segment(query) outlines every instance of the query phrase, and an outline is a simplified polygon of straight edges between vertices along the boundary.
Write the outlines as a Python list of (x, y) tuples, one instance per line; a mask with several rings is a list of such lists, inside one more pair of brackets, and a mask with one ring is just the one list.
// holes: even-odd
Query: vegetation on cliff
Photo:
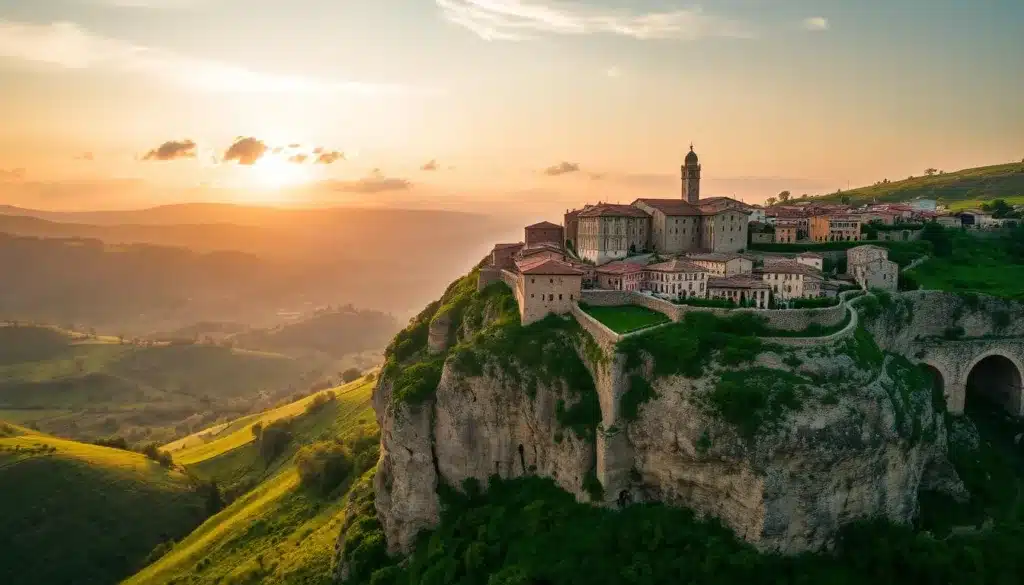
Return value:
[(1024, 288), (1020, 287), (1024, 279), (1024, 227), (1019, 226), (1002, 234), (989, 234), (983, 237), (958, 230), (942, 230), (942, 240), (948, 243), (945, 253), (933, 255), (930, 259), (901, 276), (908, 277), (925, 289), (980, 293), (1017, 300), (1024, 300)]
[(444, 512), (436, 530), (422, 534), (409, 561), (400, 565), (380, 557), (371, 515), (353, 521), (364, 535), (359, 540), (361, 554), (352, 553), (349, 558), (358, 562), (345, 583), (383, 585), (525, 585), (548, 583), (563, 585), (651, 585), (668, 583), (717, 584), (810, 584), (814, 583), (892, 585), (912, 583), (947, 583), (998, 584), (1018, 582), (1024, 571), (1016, 551), (1024, 531), (1001, 525), (986, 533), (948, 537), (941, 540), (907, 527), (878, 522), (853, 525), (842, 532), (834, 553), (808, 554), (792, 557), (759, 554), (716, 521), (699, 521), (690, 510), (654, 504), (634, 505), (619, 511), (582, 505), (547, 479), (528, 478), (505, 481), (491, 480), (485, 494), (475, 482), (466, 482), (463, 495), (449, 489), (442, 492)]

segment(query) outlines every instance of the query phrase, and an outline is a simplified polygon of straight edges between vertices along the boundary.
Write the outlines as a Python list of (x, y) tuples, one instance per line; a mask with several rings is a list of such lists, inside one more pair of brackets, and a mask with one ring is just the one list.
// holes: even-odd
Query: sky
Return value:
[(662, 0), (182, 0), (0, 0), (0, 203), (59, 209), (124, 208), (196, 200), (228, 200), (255, 203), (394, 205), (460, 209), (514, 206), (547, 211), (588, 201), (629, 201), (638, 196), (678, 197), (680, 165), (692, 142), (702, 161), (704, 195), (732, 195), (755, 203), (784, 190), (814, 194), (922, 173), (928, 166), (948, 170), (1024, 159), (1024, 75), (1019, 75), (1024, 46), (1024, 3), (1019, 0)]

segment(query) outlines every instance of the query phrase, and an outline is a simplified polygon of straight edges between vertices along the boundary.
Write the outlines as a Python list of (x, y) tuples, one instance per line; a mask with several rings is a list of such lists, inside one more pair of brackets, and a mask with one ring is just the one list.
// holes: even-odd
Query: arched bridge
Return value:
[(1022, 396), (1022, 375), (1024, 371), (1024, 338), (1005, 339), (926, 340), (913, 342), (909, 353), (913, 360), (928, 366), (944, 391), (949, 412), (962, 413), (968, 401), (983, 399), (1000, 405), (1015, 416), (1024, 416), (1024, 400)]

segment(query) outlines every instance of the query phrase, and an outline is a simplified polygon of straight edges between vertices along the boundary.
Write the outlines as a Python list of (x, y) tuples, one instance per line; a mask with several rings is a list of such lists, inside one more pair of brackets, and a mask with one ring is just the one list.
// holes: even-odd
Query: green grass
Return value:
[(953, 250), (949, 257), (933, 257), (908, 272), (909, 276), (925, 289), (981, 293), (1011, 299), (1024, 300), (1024, 264), (1010, 255), (1007, 240), (1003, 238), (979, 238), (957, 231), (952, 231)]
[[(349, 482), (331, 496), (323, 497), (301, 486), (291, 458), (301, 445), (320, 440), (336, 440), (348, 444), (362, 437), (375, 436), (376, 424), (370, 401), (373, 385), (363, 380), (336, 390), (338, 398), (314, 414), (300, 417), (292, 429), (294, 437), (290, 447), (265, 474), (265, 478), (253, 489), (210, 518), (158, 560), (124, 582), (133, 585), (270, 583), (288, 585), (329, 583), (335, 543), (343, 521), (345, 501), (340, 495), (348, 488)], [(245, 469), (236, 465), (240, 462), (254, 462), (255, 446), (249, 441), (233, 447), (206, 453), (209, 457), (189, 464), (187, 468), (198, 475), (224, 476)], [(265, 420), (304, 413), (308, 399), (266, 414)], [(253, 418), (234, 425), (225, 439), (240, 432), (248, 433)], [(190, 454), (197, 455), (199, 450), (189, 446)], [(234, 440), (219, 443), (219, 447), (226, 447)]]
[(615, 306), (597, 306), (581, 305), (582, 309), (597, 320), (617, 333), (622, 334), (631, 332), (661, 324), (666, 323), (670, 320), (666, 315), (644, 307), (631, 305)]
[(973, 207), (983, 202), (1003, 198), (1012, 203), (1011, 199), (1024, 203), (1024, 162), (1013, 163), (972, 168), (940, 174), (903, 179), (814, 198), (816, 202), (838, 202), (847, 196), (853, 204), (868, 202), (892, 202), (907, 201), (918, 197), (935, 199), (944, 204), (956, 204), (957, 208)]
[(0, 517), (4, 520), (0, 540), (0, 583), (86, 584), (107, 584), (116, 582), (137, 570), (154, 547), (168, 538), (180, 538), (201, 522), (205, 515), (204, 502), (192, 489), (187, 477), (179, 471), (166, 469), (140, 454), (50, 437), (20, 428), (17, 436), (0, 436)]
[(115, 338), (94, 337), (44, 326), (0, 326), (0, 410), (8, 419), (37, 424), (43, 431), (84, 441), (117, 434), (133, 442), (148, 440), (162, 441), (223, 417), (234, 417), (256, 408), (265, 407), (310, 386), (312, 379), (320, 376), (321, 360), (289, 358), (278, 354), (231, 349), (214, 345), (165, 345), (145, 346), (119, 343)]

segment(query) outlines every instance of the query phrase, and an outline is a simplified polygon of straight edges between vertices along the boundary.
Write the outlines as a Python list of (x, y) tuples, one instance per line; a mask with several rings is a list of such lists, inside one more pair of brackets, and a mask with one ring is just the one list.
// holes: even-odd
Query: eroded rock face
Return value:
[(485, 487), (490, 477), (515, 478), (529, 473), (553, 478), (559, 486), (583, 500), (583, 479), (594, 463), (594, 445), (559, 425), (555, 409), (563, 390), (540, 384), (532, 398), (497, 368), (491, 366), (483, 376), (464, 376), (449, 363), (445, 366), (435, 397), (417, 406), (394, 405), (390, 400), (390, 380), (381, 378), (374, 397), (382, 432), (381, 455), (375, 480), (376, 506), (392, 552), (408, 553), (418, 531), (433, 526), (438, 520), (439, 504), (436, 490), (439, 481), (457, 488), (468, 478), (476, 478)]

